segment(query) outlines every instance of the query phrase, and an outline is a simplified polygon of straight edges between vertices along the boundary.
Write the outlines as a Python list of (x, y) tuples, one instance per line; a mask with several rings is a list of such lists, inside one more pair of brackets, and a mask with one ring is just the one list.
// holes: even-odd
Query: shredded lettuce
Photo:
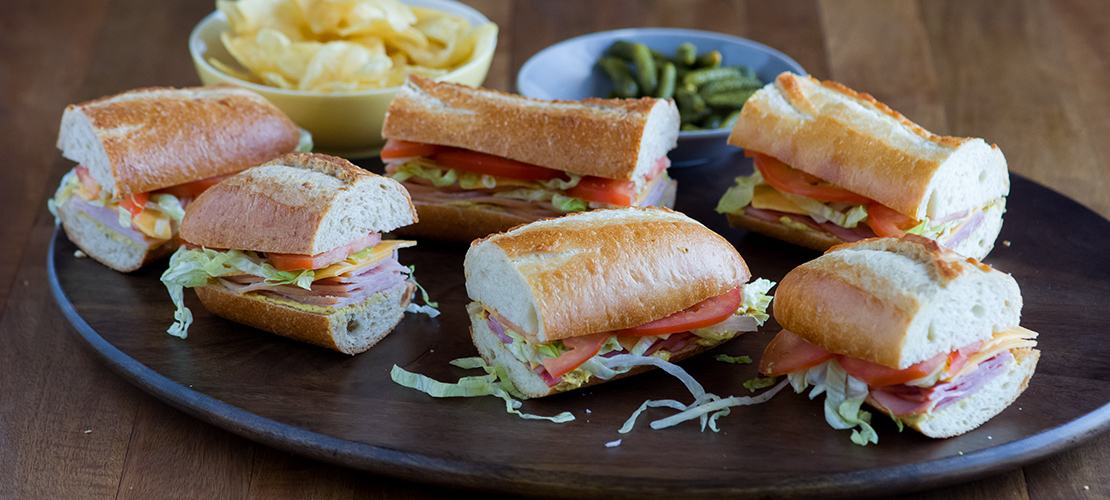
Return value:
[(161, 277), (176, 307), (174, 324), (168, 329), (168, 333), (184, 339), (187, 335), (188, 328), (192, 321), (192, 314), (185, 305), (183, 289), (207, 285), (212, 279), (222, 276), (240, 274), (250, 274), (264, 278), (268, 285), (294, 284), (306, 289), (310, 288), (314, 275), (313, 269), (294, 272), (279, 271), (254, 252), (246, 252), (238, 250), (218, 251), (206, 248), (186, 249), (183, 245), (171, 257), (168, 267)]
[(154, 203), (160, 211), (168, 215), (174, 220), (180, 223), (184, 216), (185, 211), (179, 199), (175, 196), (165, 193), (151, 194), (149, 201)]
[(736, 364), (750, 364), (754, 361), (748, 356), (732, 356), (725, 354), (718, 354), (714, 359), (718, 361)]
[(551, 202), (554, 207), (560, 210), (568, 212), (579, 212), (589, 210), (589, 204), (585, 201), (581, 199), (564, 195), (559, 193), (554, 193)]
[(55, 225), (61, 224), (61, 220), (58, 212), (58, 208), (73, 196), (80, 185), (80, 183), (75, 170), (70, 170), (62, 178), (53, 198), (49, 199), (47, 203), (49, 212), (54, 216), (55, 221)]
[(759, 278), (742, 286), (742, 300), (741, 305), (736, 314), (750, 316), (756, 318), (758, 326), (762, 326), (770, 316), (766, 311), (773, 298), (768, 292), (776, 285), (776, 282), (761, 278)]
[(310, 153), (314, 147), (313, 137), (309, 131), (303, 128), (298, 127), (299, 133), (299, 142), (295, 149), (298, 152)]
[(745, 381), (742, 385), (750, 391), (753, 392), (760, 389), (773, 386), (777, 380), (777, 377), (765, 377), (761, 378), (755, 378)]
[(462, 172), (458, 174), (458, 181), (461, 188), (468, 189), (493, 189), (497, 184), (496, 177), (488, 175), (469, 172)]
[(450, 364), (466, 369), (483, 368), (487, 375), (464, 377), (455, 383), (444, 383), (423, 375), (409, 372), (395, 364), (391, 371), (391, 379), (400, 385), (423, 392), (433, 397), (471, 397), (492, 395), (503, 399), (506, 404), (506, 411), (526, 419), (539, 419), (562, 423), (574, 420), (573, 414), (565, 412), (550, 417), (523, 413), (518, 410), (523, 404), (513, 396), (522, 399), (528, 399), (516, 389), (506, 375), (503, 368), (499, 366), (489, 366), (480, 357), (456, 359)]
[(748, 176), (739, 176), (734, 179), (735, 185), (731, 187), (727, 190), (719, 201), (715, 209), (716, 213), (728, 213), (735, 212), (749, 205), (754, 195), (754, 187), (759, 184), (763, 183), (763, 177), (757, 169), (754, 173)]
[[(406, 308), (406, 312), (423, 313), (432, 318), (437, 317), (440, 313), (438, 310), (438, 302), (432, 302), (425, 288), (416, 281), (415, 276), (415, 266), (411, 264), (408, 268), (409, 272), (408, 279), (414, 283), (422, 295), (423, 305), (418, 305), (411, 302)], [(372, 248), (368, 248), (351, 256), (353, 257), (365, 252), (369, 252)]]
[(457, 182), (459, 177), (457, 172), (453, 169), (447, 169), (439, 168), (426, 160), (418, 159), (414, 159), (401, 164), (396, 167), (398, 171), (390, 176), (399, 182), (403, 182), (413, 177), (418, 177), (430, 181), (435, 187), (444, 187), (449, 186)]
[(802, 196), (779, 192), (786, 198), (808, 212), (818, 222), (828, 221), (845, 228), (855, 228), (861, 220), (866, 219), (867, 215), (866, 207), (862, 205), (843, 205), (847, 210), (839, 209), (833, 204), (816, 200)]
[(824, 407), (826, 420), (834, 429), (853, 429), (851, 439), (856, 444), (863, 446), (869, 443), (878, 443), (878, 436), (870, 424), (872, 415), (861, 408), (868, 394), (868, 387), (866, 383), (850, 376), (834, 358), (823, 363), (808, 369), (788, 374), (788, 380), (796, 392), (800, 393), (810, 386), (814, 386), (809, 395), (810, 400), (825, 392), (826, 396)]

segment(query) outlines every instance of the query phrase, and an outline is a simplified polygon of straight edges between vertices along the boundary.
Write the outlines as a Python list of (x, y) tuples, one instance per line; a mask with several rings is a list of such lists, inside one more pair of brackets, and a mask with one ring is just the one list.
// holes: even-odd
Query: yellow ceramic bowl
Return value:
[[(397, 87), (349, 92), (323, 92), (288, 90), (256, 84), (239, 79), (222, 72), (207, 61), (214, 58), (232, 67), (239, 67), (220, 41), (220, 34), (228, 29), (227, 17), (221, 12), (217, 11), (204, 18), (192, 31), (189, 42), (190, 52), (200, 79), (205, 84), (230, 83), (252, 90), (265, 97), (282, 110), (298, 125), (312, 133), (316, 151), (349, 158), (360, 158), (376, 155), (385, 142), (381, 135), (382, 121)], [(497, 40), (487, 46), (479, 46), (471, 60), (457, 69), (439, 79), (478, 87), (482, 84), (490, 66)], [(404, 0), (412, 5), (432, 8), (462, 16), (474, 26), (490, 22), (485, 16), (466, 5), (450, 0)]]

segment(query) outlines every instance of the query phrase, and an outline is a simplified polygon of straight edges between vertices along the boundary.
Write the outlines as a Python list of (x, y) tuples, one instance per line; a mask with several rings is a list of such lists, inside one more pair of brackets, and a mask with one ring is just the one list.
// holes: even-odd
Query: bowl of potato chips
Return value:
[(497, 26), (474, 8), (449, 0), (217, 0), (217, 10), (200, 22), (190, 35), (189, 48), (200, 79), (205, 84), (225, 82), (244, 87), (261, 94), (285, 112), (299, 126), (312, 133), (316, 151), (352, 158), (376, 155), (384, 143), (381, 133), (382, 121), (395, 92), (409, 74), (476, 86), (482, 85), (488, 71), (497, 41)]

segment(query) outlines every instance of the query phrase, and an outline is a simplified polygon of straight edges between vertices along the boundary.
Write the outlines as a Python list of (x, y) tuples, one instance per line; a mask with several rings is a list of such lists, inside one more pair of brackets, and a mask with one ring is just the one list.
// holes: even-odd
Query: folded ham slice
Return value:
[(951, 404), (964, 398), (978, 390), (990, 381), (1005, 372), (1005, 365), (1014, 359), (1011, 351), (1005, 351), (982, 363), (973, 371), (952, 381), (938, 384), (925, 388), (901, 384), (889, 386), (871, 387), (869, 395), (872, 399), (894, 416), (901, 416), (926, 413), (938, 411)]
[(219, 282), (232, 291), (238, 294), (253, 292), (293, 301), (307, 305), (321, 306), (337, 309), (362, 302), (376, 293), (403, 285), (410, 271), (399, 263), (395, 253), (376, 264), (334, 277), (325, 278), (314, 281), (308, 290), (292, 284), (275, 285), (267, 284), (262, 277), (250, 275), (231, 276), (218, 278)]

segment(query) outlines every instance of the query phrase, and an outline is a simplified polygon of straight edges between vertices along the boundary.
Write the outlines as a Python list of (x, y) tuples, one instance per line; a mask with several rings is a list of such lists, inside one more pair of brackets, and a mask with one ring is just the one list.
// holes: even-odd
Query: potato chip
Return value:
[(437, 78), (465, 63), (479, 50), (486, 50), (496, 41), (497, 27), (491, 23), (474, 28), (462, 17), (431, 9), (409, 6), (395, 0), (217, 0), (217, 8), (228, 16), (230, 30), (220, 36), (229, 53), (250, 75), (221, 63), (217, 68), (230, 74), (254, 82), (282, 88), (330, 92), (382, 88), (400, 85), (410, 73)]

